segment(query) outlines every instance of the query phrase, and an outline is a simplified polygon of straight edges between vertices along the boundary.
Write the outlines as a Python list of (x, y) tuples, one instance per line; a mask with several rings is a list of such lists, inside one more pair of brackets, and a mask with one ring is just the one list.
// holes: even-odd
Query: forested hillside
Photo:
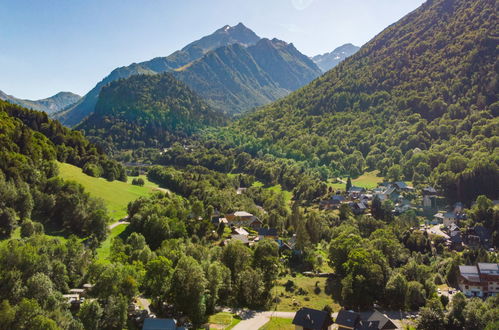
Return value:
[(379, 169), (383, 175), (396, 179), (411, 180), (415, 183), (433, 183), (452, 200), (472, 201), (481, 192), (497, 198), (499, 182), (497, 146), (499, 104), (497, 100), (497, 19), (494, 0), (464, 1), (433, 0), (428, 2), (385, 30), (363, 47), (359, 52), (301, 90), (246, 117), (218, 135), (221, 140), (238, 145), (249, 151), (253, 150), (306, 162), (313, 166), (327, 165), (332, 175), (345, 174), (355, 176), (367, 169)]
[(57, 178), (57, 167), (55, 160), (67, 162), (83, 168), (86, 173), (96, 176), (104, 176), (110, 180), (119, 179), (126, 180), (126, 175), (121, 165), (102, 154), (78, 132), (68, 130), (59, 123), (48, 119), (45, 113), (28, 110), (0, 100), (0, 229), (2, 238), (9, 237), (17, 225), (34, 227), (32, 220), (47, 226), (82, 236), (94, 235), (97, 240), (103, 239), (106, 233), (107, 216), (101, 203), (84, 192), (82, 187), (74, 183), (63, 181)]
[(85, 130), (86, 135), (101, 145), (105, 145), (107, 150), (111, 150), (115, 147), (122, 148), (157, 147), (163, 146), (169, 141), (187, 137), (200, 128), (207, 125), (215, 126), (223, 123), (225, 119), (223, 114), (212, 109), (200, 98), (181, 82), (177, 80), (169, 73), (158, 75), (138, 75), (114, 82), (102, 90), (94, 113), (76, 128)]

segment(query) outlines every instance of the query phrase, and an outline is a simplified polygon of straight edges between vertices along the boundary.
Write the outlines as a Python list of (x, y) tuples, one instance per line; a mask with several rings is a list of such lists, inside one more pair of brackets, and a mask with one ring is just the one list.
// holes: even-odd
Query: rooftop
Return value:
[(301, 308), (295, 315), (294, 320), (293, 318), (292, 324), (308, 329), (315, 330), (321, 330), (326, 327), (330, 326), (333, 322), (330, 315), (326, 311), (322, 311), (308, 308)]
[(235, 213), (234, 211), (234, 216), (239, 217), (251, 217), (254, 215), (245, 211), (236, 211)]
[(176, 323), (177, 322), (173, 319), (168, 319), (150, 318), (146, 318), (143, 325), (142, 330), (177, 330)]
[(350, 328), (354, 328), (356, 324), (360, 321), (360, 316), (359, 314), (352, 311), (349, 311), (343, 309), (339, 311), (337, 318), (336, 317), (335, 323), (341, 326), (349, 327)]
[(497, 263), (478, 263), (478, 268), (480, 272), (481, 273), (494, 274), (499, 275), (499, 264)]

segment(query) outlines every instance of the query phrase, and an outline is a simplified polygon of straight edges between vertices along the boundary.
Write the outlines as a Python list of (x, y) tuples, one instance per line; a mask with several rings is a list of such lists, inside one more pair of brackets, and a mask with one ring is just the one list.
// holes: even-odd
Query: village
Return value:
[[(481, 248), (491, 252), (496, 252), (492, 246), (491, 233), (488, 229), (480, 225), (466, 227), (467, 213), (462, 203), (458, 202), (448, 207), (441, 205), (442, 198), (433, 187), (425, 187), (419, 191), (403, 182), (381, 183), (374, 189), (352, 186), (345, 192), (330, 190), (327, 198), (319, 200), (314, 207), (326, 212), (337, 212), (341, 209), (348, 209), (356, 216), (369, 216), (373, 210), (373, 204), (389, 200), (393, 206), (392, 213), (397, 216), (409, 211), (417, 213), (420, 220), (419, 227), (414, 227), (410, 230), (418, 231), (431, 238), (432, 249), (436, 249), (438, 244), (442, 248), (459, 252), (464, 250)], [(262, 326), (276, 315), (291, 320), (296, 329), (401, 329), (407, 320), (415, 319), (419, 313), (411, 312), (397, 313), (375, 309), (370, 312), (355, 312), (351, 310), (341, 309), (337, 312), (319, 310), (296, 304), (296, 312), (270, 312), (239, 310), (230, 312), (241, 316), (240, 326), (236, 325), (234, 329), (246, 329), (250, 326)], [(252, 246), (263, 240), (271, 240), (277, 243), (281, 255), (302, 253), (296, 245), (297, 238), (295, 233), (290, 237), (280, 237), (278, 228), (270, 228), (258, 216), (243, 210), (222, 215), (216, 210), (210, 222), (218, 228), (222, 227), (224, 234), (220, 242), (220, 246), (226, 246), (232, 241), (237, 241), (247, 246)], [(460, 291), (468, 298), (475, 297), (484, 298), (499, 294), (499, 263), (478, 263), (474, 265), (459, 265), (458, 287), (454, 288), (447, 286), (445, 290), (438, 289), (438, 295), (450, 298)], [(146, 299), (137, 298), (135, 303), (129, 306), (128, 316), (135, 326), (144, 330), (163, 329), (188, 329), (184, 326), (180, 326), (175, 319), (159, 319), (149, 310)], [(85, 284), (82, 289), (70, 289), (70, 294), (64, 296), (73, 309), (77, 309), (92, 289), (92, 284)], [(320, 273), (304, 271), (302, 275), (314, 278), (334, 278), (335, 273)], [(247, 188), (237, 188), (237, 194), (244, 194)], [(257, 207), (261, 215), (267, 212), (261, 207)], [(492, 201), (496, 206), (498, 201)]]

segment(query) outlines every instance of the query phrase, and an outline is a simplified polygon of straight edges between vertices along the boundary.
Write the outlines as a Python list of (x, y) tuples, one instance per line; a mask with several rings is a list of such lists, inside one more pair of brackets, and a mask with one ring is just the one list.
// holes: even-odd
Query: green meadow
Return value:
[(128, 203), (141, 197), (149, 195), (155, 191), (166, 191), (155, 184), (147, 180), (146, 176), (141, 176), (145, 182), (145, 186), (135, 186), (130, 183), (133, 177), (128, 178), (128, 182), (116, 181), (111, 182), (101, 178), (97, 178), (89, 176), (83, 173), (81, 168), (65, 163), (58, 163), (59, 167), (59, 176), (67, 180), (72, 180), (80, 183), (91, 196), (103, 199), (107, 207), (109, 214), (115, 221), (124, 218), (127, 214), (127, 207)]

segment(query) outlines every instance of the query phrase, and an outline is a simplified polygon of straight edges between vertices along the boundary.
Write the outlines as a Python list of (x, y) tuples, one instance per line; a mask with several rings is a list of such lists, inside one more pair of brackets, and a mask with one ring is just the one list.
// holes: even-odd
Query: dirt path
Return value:
[(125, 221), (118, 221), (114, 223), (113, 223), (108, 226), (109, 230), (111, 230), (116, 227), (122, 224), (129, 224), (129, 222)]

